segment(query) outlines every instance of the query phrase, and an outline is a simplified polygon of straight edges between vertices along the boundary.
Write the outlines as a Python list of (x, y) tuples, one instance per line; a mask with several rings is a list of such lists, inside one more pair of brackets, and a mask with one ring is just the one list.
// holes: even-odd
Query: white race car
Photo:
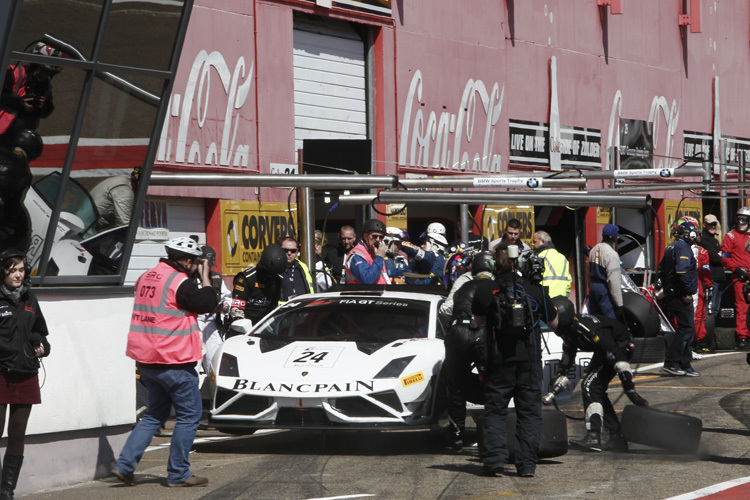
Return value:
[(286, 303), (267, 316), (247, 334), (228, 338), (214, 356), (209, 380), (212, 396), (209, 423), (223, 432), (250, 433), (259, 428), (353, 429), (393, 429), (437, 424), (442, 411), (442, 381), (440, 375), (444, 357), (443, 328), (438, 319), (437, 309), (445, 297), (430, 293), (426, 291), (342, 291), (300, 296)]

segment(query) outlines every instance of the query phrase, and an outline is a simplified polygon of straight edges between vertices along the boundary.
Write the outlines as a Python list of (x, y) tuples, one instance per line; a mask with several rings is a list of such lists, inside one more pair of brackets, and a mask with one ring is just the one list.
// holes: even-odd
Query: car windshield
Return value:
[(289, 303), (281, 307), (278, 312), (259, 325), (253, 333), (260, 336), (279, 339), (309, 339), (369, 342), (390, 342), (401, 339), (426, 338), (428, 334), (430, 304), (424, 301), (393, 298), (373, 298), (335, 297), (333, 298), (314, 298)]

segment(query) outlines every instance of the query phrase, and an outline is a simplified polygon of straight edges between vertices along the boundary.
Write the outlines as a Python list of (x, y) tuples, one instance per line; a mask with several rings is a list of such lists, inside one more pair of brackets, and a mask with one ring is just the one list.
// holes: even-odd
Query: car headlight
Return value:
[(408, 365), (416, 356), (413, 355), (405, 357), (393, 359), (375, 375), (374, 379), (392, 378), (398, 378)]
[(221, 359), (219, 370), (219, 375), (224, 376), (235, 377), (239, 377), (238, 363), (236, 357), (227, 353), (223, 353)]

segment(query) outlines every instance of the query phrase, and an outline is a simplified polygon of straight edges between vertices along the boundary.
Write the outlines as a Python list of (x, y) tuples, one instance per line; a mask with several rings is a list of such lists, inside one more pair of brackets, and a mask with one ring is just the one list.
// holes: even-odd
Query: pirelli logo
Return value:
[(414, 384), (421, 382), (425, 380), (424, 374), (420, 371), (420, 372), (410, 375), (401, 379), (403, 387), (407, 387)]

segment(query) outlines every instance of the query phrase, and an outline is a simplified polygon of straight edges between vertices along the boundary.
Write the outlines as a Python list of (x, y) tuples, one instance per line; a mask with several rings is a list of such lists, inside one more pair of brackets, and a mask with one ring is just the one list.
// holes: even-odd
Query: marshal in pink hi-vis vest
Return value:
[[(355, 255), (361, 256), (366, 262), (368, 266), (372, 266), (374, 259), (363, 242), (360, 242), (353, 247), (345, 258), (346, 284), (360, 284), (360, 282), (350, 270), (350, 266), (351, 258)], [(390, 284), (390, 280), (387, 275), (385, 264), (383, 264), (380, 271), (380, 275), (374, 284)]]
[(128, 339), (126, 355), (139, 362), (151, 364), (178, 364), (194, 362), (202, 359), (202, 342), (196, 314), (179, 309), (176, 303), (176, 292), (179, 285), (189, 277), (184, 272), (179, 272), (164, 262), (160, 262), (157, 266), (143, 274), (137, 281), (135, 302)]

